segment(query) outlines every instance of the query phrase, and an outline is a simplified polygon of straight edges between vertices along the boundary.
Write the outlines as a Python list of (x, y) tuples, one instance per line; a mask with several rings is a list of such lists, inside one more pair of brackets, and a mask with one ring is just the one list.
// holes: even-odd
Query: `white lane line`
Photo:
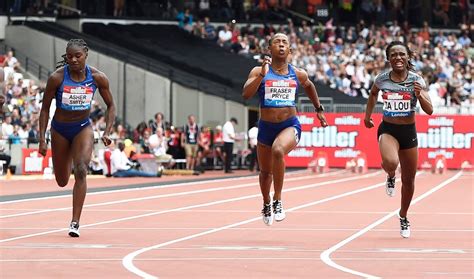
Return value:
[[(261, 220), (261, 217), (256, 217), (251, 219), (250, 219), (209, 230), (199, 233), (176, 239), (166, 242), (143, 248), (129, 254), (124, 257), (122, 263), (126, 269), (135, 274), (141, 277), (146, 278), (158, 278), (145, 272), (136, 267), (133, 263), (135, 257), (143, 253), (151, 250), (161, 248), (173, 244), (196, 238), (202, 236), (214, 233), (239, 226), (259, 220)], [(359, 193), (377, 188), (386, 184), (383, 182), (355, 190), (347, 192), (327, 198), (308, 203), (285, 210), (289, 212), (323, 203)], [(288, 192), (294, 189), (289, 189), (287, 190), (283, 190), (283, 192)]]
[[(190, 258), (184, 257), (167, 257), (165, 258), (143, 258), (135, 260), (139, 262), (162, 261), (214, 261), (218, 260), (223, 261), (233, 261), (240, 260), (245, 261), (254, 260), (267, 261), (282, 260), (286, 261), (291, 260), (303, 260), (314, 261), (319, 260), (319, 257), (194, 257)], [(349, 261), (359, 260), (362, 261), (430, 261), (472, 261), (472, 258), (431, 258), (427, 257), (423, 258), (418, 257), (414, 258), (392, 258), (337, 258), (338, 260)], [(82, 258), (66, 259), (60, 258), (56, 259), (53, 258), (49, 259), (14, 259), (0, 260), (0, 262), (8, 263), (15, 262), (69, 262), (100, 261), (121, 261), (121, 258)], [(447, 272), (442, 274), (448, 274)]]
[[(125, 221), (162, 214), (166, 213), (182, 211), (184, 210), (221, 204), (231, 202), (243, 200), (252, 198), (261, 197), (261, 193), (251, 195), (234, 198), (227, 199), (211, 202), (188, 206), (167, 210), (160, 211), (138, 215), (100, 222), (91, 224), (83, 225), (80, 227), (83, 228), (106, 224), (116, 223), (118, 222)], [(345, 178), (334, 180), (316, 183), (303, 186), (295, 187), (288, 189), (284, 190), (284, 192), (288, 192), (312, 188), (333, 184), (351, 181), (374, 176), (382, 171), (378, 171), (373, 173), (360, 176)], [(31, 234), (15, 237), (0, 240), (0, 243), (27, 238), (49, 234), (68, 230), (66, 227), (65, 229), (61, 229)]]
[[(195, 182), (196, 181), (188, 181), (180, 183), (172, 184), (167, 184), (152, 186), (146, 186), (134, 188), (119, 189), (113, 190), (108, 190), (97, 192), (88, 193), (87, 195), (100, 195), (104, 194), (137, 191), (152, 190), (157, 188), (162, 189), (180, 187), (192, 185), (199, 185), (211, 183), (218, 183), (230, 181), (235, 181), (251, 179), (255, 179), (257, 176), (244, 176), (246, 177), (222, 178), (218, 178)], [(31, 198), (17, 200), (7, 201), (0, 202), (0, 205), (7, 204), (26, 202), (30, 201), (45, 200), (60, 198), (70, 197), (72, 195), (69, 193), (60, 195), (47, 197)], [(339, 170), (317, 175), (308, 175), (305, 177), (323, 177), (338, 174), (345, 172), (344, 170)], [(290, 172), (284, 175), (287, 176), (293, 176), (299, 174), (303, 174), (307, 171), (296, 171), (294, 172)]]
[[(240, 184), (233, 186), (229, 186), (209, 188), (205, 189), (181, 192), (175, 193), (166, 194), (162, 194), (144, 197), (125, 199), (112, 201), (93, 204), (88, 204), (83, 206), (84, 210), (85, 209), (98, 206), (103, 206), (123, 203), (139, 201), (154, 199), (162, 198), (175, 197), (179, 196), (195, 194), (225, 190), (229, 190), (242, 188), (254, 186), (258, 185), (258, 182), (254, 182), (250, 183)], [(58, 211), (63, 211), (72, 209), (72, 207), (64, 207), (60, 208), (46, 209), (34, 211), (13, 214), (0, 216), (0, 219), (10, 218), (37, 214), (53, 212)], [(285, 180), (288, 182), (290, 182), (314, 178), (314, 176), (301, 176), (303, 177), (289, 178)], [(114, 194), (114, 191), (109, 192)], [(328, 172), (327, 176), (330, 176)], [(323, 177), (322, 175), (317, 177)]]
[[(400, 207), (392, 212), (381, 218), (347, 238), (326, 250), (320, 255), (321, 260), (326, 264), (338, 270), (355, 275), (366, 278), (379, 278), (377, 276), (357, 271), (343, 266), (336, 263), (330, 258), (331, 254), (340, 248), (374, 228), (389, 219), (398, 214)], [(446, 180), (436, 186), (423, 194), (412, 200), (412, 206), (447, 185), (459, 178), (462, 174), (462, 171), (459, 171), (458, 173)]]
[[(205, 230), (212, 229), (212, 227), (135, 227), (105, 228), (103, 227), (99, 228), (95, 228), (89, 227), (84, 230), (109, 230), (113, 231), (120, 230), (132, 230), (130, 231), (142, 230), (146, 231), (147, 230), (153, 231), (154, 230), (158, 231), (163, 230), (163, 231), (170, 230)], [(272, 228), (272, 231), (356, 231), (360, 230), (360, 228)], [(414, 231), (418, 232), (422, 232), (449, 233), (456, 232), (467, 233), (474, 232), (474, 229), (428, 229), (418, 228)], [(7, 227), (3, 228), (0, 228), (0, 231), (5, 230), (51, 230), (62, 229), (60, 228), (38, 227)], [(268, 228), (261, 228), (244, 227), (240, 228), (234, 228), (228, 229), (237, 231), (241, 230), (250, 231), (250, 230), (259, 231), (259, 230), (266, 231)], [(374, 229), (371, 231), (378, 232), (398, 232), (398, 229)]]

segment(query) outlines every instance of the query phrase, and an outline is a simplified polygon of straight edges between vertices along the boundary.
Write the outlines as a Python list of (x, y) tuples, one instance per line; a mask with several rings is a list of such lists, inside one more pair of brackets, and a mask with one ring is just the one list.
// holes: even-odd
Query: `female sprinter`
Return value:
[(368, 100), (364, 122), (367, 128), (375, 127), (371, 116), (378, 97), (379, 91), (382, 91), (383, 105), (383, 120), (378, 129), (377, 134), (382, 161), (382, 167), (387, 172), (386, 193), (392, 197), (395, 193), (395, 172), (400, 162), (401, 168), (402, 194), (399, 215), (401, 228), (400, 232), (402, 237), (406, 238), (410, 237), (410, 224), (406, 217), (414, 192), (414, 185), (418, 162), (417, 135), (415, 124), (415, 110), (418, 99), (424, 112), (431, 115), (434, 111), (428, 94), (423, 89), (427, 87), (422, 77), (412, 71), (413, 67), (410, 61), (412, 53), (408, 46), (398, 40), (389, 44), (386, 49), (386, 55), (392, 70), (379, 74), (376, 78)]
[(105, 74), (96, 69), (85, 64), (88, 54), (88, 48), (86, 42), (81, 39), (73, 39), (68, 42), (65, 55), (63, 55), (64, 60), (58, 68), (48, 79), (40, 115), (40, 134), (39, 153), (45, 156), (47, 151), (47, 144), (45, 138), (45, 133), (48, 125), (50, 105), (54, 97), (56, 101), (56, 109), (51, 124), (51, 137), (52, 159), (56, 181), (60, 187), (66, 186), (69, 180), (72, 164), (74, 168), (74, 174), (75, 182), (73, 190), (73, 201), (72, 220), (70, 224), (69, 233), (70, 237), (79, 237), (79, 222), (87, 188), (86, 178), (94, 141), (89, 114), (94, 93), (97, 87), (107, 107), (106, 118), (106, 127), (102, 139), (103, 143), (107, 146), (111, 143), (109, 136), (114, 122), (116, 111), (114, 103), (109, 87), (109, 81)]
[[(296, 115), (295, 99), (298, 85), (302, 86), (316, 109), (321, 126), (326, 127), (327, 123), (323, 113), (324, 108), (320, 103), (315, 87), (304, 70), (298, 69), (288, 63), (288, 57), (291, 52), (288, 36), (278, 32), (269, 40), (269, 50), (272, 58), (266, 57), (261, 66), (253, 67), (243, 88), (243, 99), (249, 99), (258, 92), (260, 103), (260, 117), (258, 131), (257, 157), (260, 169), (259, 180), (264, 203), (262, 211), (263, 221), (266, 225), (271, 225), (274, 220), (281, 221), (286, 217), (281, 198), (285, 168), (284, 156), (297, 146), (301, 133), (301, 127)], [(274, 184), (273, 204), (270, 195), (272, 179)]]

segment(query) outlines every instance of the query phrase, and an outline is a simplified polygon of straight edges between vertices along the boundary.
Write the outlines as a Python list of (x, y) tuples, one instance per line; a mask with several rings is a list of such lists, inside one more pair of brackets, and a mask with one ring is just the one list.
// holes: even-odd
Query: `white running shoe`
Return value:
[(410, 222), (408, 221), (406, 217), (403, 217), (405, 218), (399, 216), (400, 224), (400, 233), (403, 238), (409, 238), (411, 234), (410, 226)]
[(263, 222), (268, 226), (272, 225), (274, 217), (274, 215), (272, 209), (271, 203), (269, 204), (265, 204), (263, 205), (262, 214)]
[(80, 236), (79, 227), (79, 223), (74, 221), (72, 221), (69, 228), (69, 236), (74, 237), (78, 237)]
[(395, 195), (395, 183), (396, 179), (394, 175), (394, 177), (391, 177), (387, 176), (387, 179), (385, 187), (386, 191), (386, 194), (390, 197), (396, 196)]
[(279, 222), (284, 220), (286, 216), (285, 210), (283, 209), (282, 202), (281, 200), (277, 200), (273, 201), (273, 209), (274, 217), (275, 221)]

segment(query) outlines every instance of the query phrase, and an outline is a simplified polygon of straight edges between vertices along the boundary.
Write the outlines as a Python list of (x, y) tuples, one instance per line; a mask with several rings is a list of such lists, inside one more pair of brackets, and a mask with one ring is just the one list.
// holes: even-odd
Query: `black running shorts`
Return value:
[(413, 148), (418, 146), (417, 133), (415, 124), (394, 124), (383, 121), (378, 127), (377, 136), (378, 140), (382, 134), (388, 134), (394, 137), (398, 141), (400, 148), (400, 150)]

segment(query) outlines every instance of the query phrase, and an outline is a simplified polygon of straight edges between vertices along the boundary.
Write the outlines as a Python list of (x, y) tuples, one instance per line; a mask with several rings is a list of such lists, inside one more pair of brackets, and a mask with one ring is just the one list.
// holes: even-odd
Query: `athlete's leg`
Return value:
[(52, 159), (54, 172), (56, 181), (59, 186), (63, 187), (67, 185), (71, 174), (72, 161), (71, 152), (71, 145), (69, 141), (60, 134), (53, 129), (51, 129), (51, 139)]
[(418, 160), (418, 147), (408, 149), (400, 150), (399, 154), (401, 169), (402, 191), (401, 204), (400, 217), (407, 217), (407, 212), (411, 202), (414, 193), (415, 185), (415, 178), (417, 170)]
[(296, 131), (294, 127), (288, 127), (279, 133), (272, 146), (272, 156), (273, 164), (272, 168), (274, 184), (274, 189), (275, 191), (274, 196), (274, 200), (281, 200), (281, 194), (283, 186), (284, 179), (285, 167), (284, 156), (290, 152), (297, 144), (297, 136), (295, 135)]
[(379, 140), (379, 148), (382, 160), (382, 166), (385, 171), (389, 177), (394, 177), (399, 161), (398, 155), (399, 145), (398, 141), (390, 134), (381, 134)]
[(260, 170), (259, 177), (259, 182), (262, 195), (264, 203), (267, 204), (271, 203), (270, 192), (272, 180), (272, 147), (259, 143), (257, 145), (257, 150), (258, 162)]
[(73, 162), (74, 166), (74, 172), (75, 182), (73, 192), (73, 210), (72, 221), (76, 221), (79, 222), (87, 190), (87, 173), (89, 164), (91, 159), (91, 155), (93, 150), (93, 132), (91, 126), (88, 126), (81, 130), (75, 137), (73, 141), (71, 146)]

